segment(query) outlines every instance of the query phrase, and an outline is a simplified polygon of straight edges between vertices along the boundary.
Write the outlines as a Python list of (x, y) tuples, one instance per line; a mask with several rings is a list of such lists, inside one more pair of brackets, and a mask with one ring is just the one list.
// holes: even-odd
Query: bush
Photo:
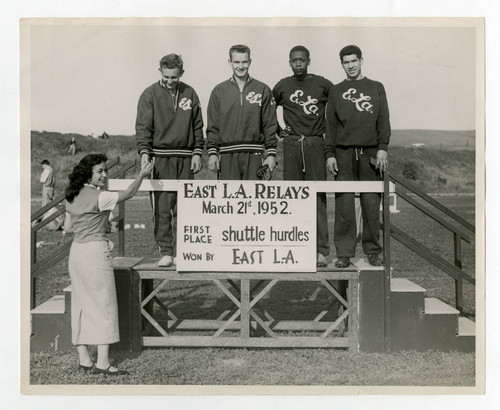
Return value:
[(415, 162), (411, 161), (407, 161), (403, 163), (403, 166), (402, 173), (405, 178), (414, 181), (418, 179), (418, 174), (419, 176), (418, 170), (418, 166)]

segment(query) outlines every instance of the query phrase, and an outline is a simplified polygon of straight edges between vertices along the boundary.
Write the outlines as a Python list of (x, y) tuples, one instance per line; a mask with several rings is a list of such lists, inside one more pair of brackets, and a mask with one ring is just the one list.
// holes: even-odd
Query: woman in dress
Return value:
[[(72, 289), (71, 308), (72, 342), (77, 348), (79, 355), (79, 369), (109, 375), (129, 374), (125, 371), (117, 369), (109, 361), (109, 344), (119, 342), (118, 311), (111, 252), (113, 245), (107, 238), (105, 233), (110, 213), (116, 204), (131, 198), (135, 195), (142, 181), (152, 170), (152, 165), (142, 168), (137, 178), (127, 189), (117, 192), (103, 191), (107, 181), (106, 154), (91, 154), (84, 157), (73, 170), (69, 177), (69, 184), (66, 190), (66, 210), (70, 214), (74, 233), (74, 238), (69, 255), (69, 270)], [(95, 364), (89, 353), (88, 345), (97, 345), (97, 360)]]

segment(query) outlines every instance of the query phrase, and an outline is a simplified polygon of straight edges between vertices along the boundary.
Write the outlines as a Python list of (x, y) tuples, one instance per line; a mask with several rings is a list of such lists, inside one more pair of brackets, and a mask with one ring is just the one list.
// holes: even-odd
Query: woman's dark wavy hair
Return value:
[(68, 202), (72, 203), (74, 199), (79, 193), (83, 187), (85, 183), (88, 183), (92, 176), (92, 171), (94, 166), (103, 163), (107, 162), (107, 156), (104, 154), (90, 154), (82, 158), (79, 163), (75, 166), (73, 170), (69, 176), (69, 184), (65, 191), (65, 197)]

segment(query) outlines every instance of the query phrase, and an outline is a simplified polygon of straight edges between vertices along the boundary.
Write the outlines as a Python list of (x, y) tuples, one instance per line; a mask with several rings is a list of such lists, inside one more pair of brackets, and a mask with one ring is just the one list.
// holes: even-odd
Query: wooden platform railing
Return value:
[[(317, 192), (368, 192), (381, 194), (383, 199), (383, 217), (384, 225), (390, 227), (390, 200), (389, 196), (394, 190), (386, 171), (380, 182), (372, 181), (314, 181), (315, 187)], [(389, 349), (390, 327), (390, 288), (391, 272), (390, 265), (391, 261), (390, 252), (390, 234), (389, 229), (383, 230), (384, 252), (384, 290), (383, 294), (384, 308), (384, 312), (382, 316), (385, 318), (384, 335), (386, 348)], [(171, 190), (173, 191), (178, 190), (182, 180), (165, 180), (144, 180), (139, 189), (141, 191)], [(131, 181), (127, 180), (114, 180), (110, 182), (110, 190), (120, 190), (126, 188)]]
[[(454, 259), (453, 263), (449, 262), (420, 242), (392, 224), (390, 226), (390, 234), (393, 238), (454, 279), (455, 283), (455, 307), (463, 314), (463, 280), (475, 286), (475, 279), (466, 273), (463, 268), (462, 240), (468, 243), (474, 242), (475, 226), (400, 176), (389, 174), (389, 178), (395, 182), (395, 187), (396, 195), (403, 199), (435, 221), (445, 228), (453, 235)], [(452, 223), (440, 214), (435, 211), (440, 211), (455, 223)], [(412, 193), (413, 196), (404, 191), (403, 188)], [(427, 205), (425, 205), (420, 201), (424, 201)], [(421, 200), (416, 199), (415, 196)]]
[[(133, 268), (138, 280), (132, 280), (132, 293), (137, 301), (132, 308), (131, 317), (141, 317), (132, 330), (134, 340), (140, 340), (139, 345), (146, 347), (328, 347), (348, 348), (355, 353), (359, 350), (359, 269), (353, 266), (349, 269), (333, 271), (327, 268), (319, 268), (317, 273), (241, 272), (178, 272), (171, 268), (158, 268), (153, 260), (144, 260)], [(168, 298), (159, 294), (168, 290), (172, 283), (178, 281), (208, 282), (220, 291), (218, 301), (225, 306), (209, 318), (185, 318), (182, 312), (174, 312)], [(273, 298), (271, 290), (284, 282), (311, 282), (322, 288), (327, 294), (308, 319), (297, 320), (292, 317), (282, 317), (283, 311), (275, 317), (272, 309), (277, 300)], [(334, 282), (339, 280), (349, 281), (347, 293), (344, 298), (337, 290)], [(285, 303), (281, 294), (279, 303)], [(349, 330), (347, 335), (345, 329), (347, 325)], [(228, 297), (220, 299), (221, 294)]]
[[(30, 246), (31, 260), (31, 268), (30, 273), (31, 277), (30, 300), (30, 309), (36, 308), (36, 301), (37, 277), (68, 256), (72, 240), (66, 240), (64, 236), (61, 245), (51, 253), (43, 259), (39, 261), (37, 256), (37, 245), (38, 231), (60, 216), (65, 214), (65, 198), (64, 193), (41, 208), (31, 214), (31, 242)], [(109, 172), (109, 178), (125, 178), (127, 172), (135, 166), (136, 161), (132, 160), (120, 165), (120, 157), (110, 159), (107, 164)], [(118, 247), (119, 256), (123, 256), (125, 251), (124, 236), (124, 217), (125, 211), (123, 202), (119, 206), (119, 215), (115, 219), (118, 223), (118, 236), (119, 240)], [(40, 221), (44, 214), (55, 207), (57, 211)]]

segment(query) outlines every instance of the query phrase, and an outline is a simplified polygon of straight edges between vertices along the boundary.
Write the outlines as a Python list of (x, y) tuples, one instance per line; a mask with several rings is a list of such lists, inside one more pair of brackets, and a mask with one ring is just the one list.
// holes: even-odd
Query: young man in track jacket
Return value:
[[(308, 73), (308, 67), (310, 63), (310, 54), (306, 47), (296, 46), (291, 49), (289, 56), (289, 63), (294, 75), (284, 78), (277, 83), (273, 89), (273, 94), (277, 105), (283, 107), (283, 115), (286, 128), (279, 133), (283, 138), (284, 162), (284, 180), (298, 180), (303, 181), (326, 180), (325, 149), (324, 135), (325, 131), (325, 111), (329, 90), (333, 85), (330, 81), (320, 76)], [(317, 266), (322, 267), (327, 265), (326, 257), (329, 253), (329, 241), (326, 202), (326, 193), (318, 193), (317, 198)]]
[[(183, 74), (183, 62), (180, 56), (175, 54), (170, 54), (160, 59), (160, 67), (161, 79), (145, 89), (140, 97), (137, 110), (136, 129), (137, 148), (140, 155), (142, 168), (154, 158), (155, 162), (152, 177), (156, 179), (193, 179), (195, 174), (201, 170), (201, 157), (204, 146), (202, 114), (199, 99), (194, 89), (179, 80)], [(170, 266), (175, 263), (176, 243), (177, 192), (155, 191), (152, 196), (152, 201), (154, 217), (154, 233), (161, 257), (158, 266)]]
[[(337, 181), (380, 181), (380, 171), (387, 171), (387, 152), (391, 131), (388, 106), (385, 90), (381, 83), (364, 77), (362, 73), (362, 52), (357, 46), (351, 45), (343, 48), (339, 53), (342, 66), (347, 76), (346, 80), (334, 86), (329, 95), (327, 110), (327, 130), (326, 135), (327, 169), (335, 175)], [(354, 200), (354, 193), (336, 194), (334, 241), (338, 259), (335, 265), (340, 268), (347, 267), (355, 254), (356, 244), (356, 224)], [(382, 250), (379, 240), (380, 193), (361, 193), (360, 197), (363, 219), (362, 246), (370, 264), (374, 266), (380, 266), (384, 263), (379, 256)], [(375, 165), (370, 162), (373, 157)]]
[(257, 172), (262, 165), (267, 165), (272, 173), (276, 163), (275, 159), (277, 141), (276, 134), (278, 127), (276, 115), (276, 107), (270, 88), (263, 83), (251, 77), (248, 71), (251, 64), (250, 49), (243, 45), (235, 45), (229, 49), (229, 63), (233, 72), (232, 77), (216, 86), (211, 94), (207, 110), (208, 123), (207, 128), (207, 145), (209, 157), (208, 166), (210, 170), (220, 172), (219, 179), (234, 180), (257, 180)]

